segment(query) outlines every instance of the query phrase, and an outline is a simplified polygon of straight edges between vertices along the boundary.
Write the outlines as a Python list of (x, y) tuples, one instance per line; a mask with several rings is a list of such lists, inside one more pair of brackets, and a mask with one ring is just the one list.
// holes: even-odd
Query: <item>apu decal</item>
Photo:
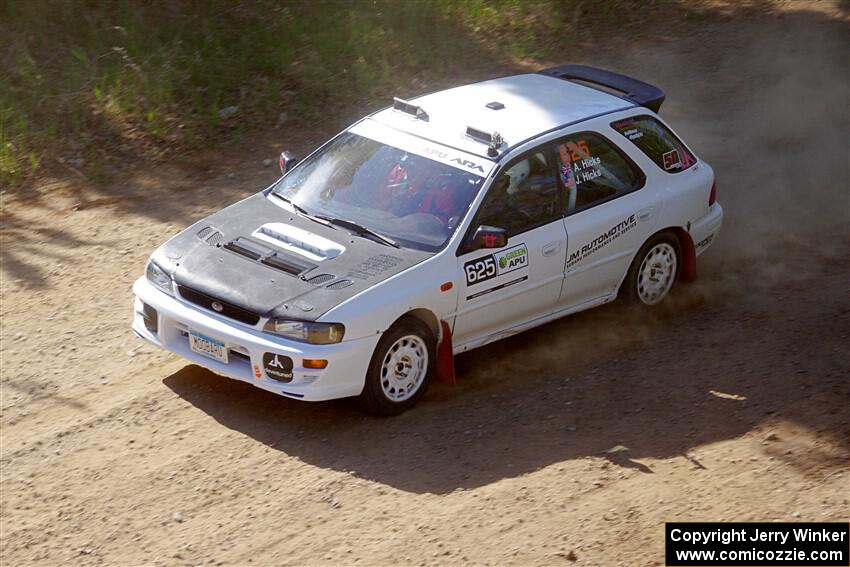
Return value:
[(525, 244), (518, 245), (496, 253), (465, 262), (464, 269), (468, 286), (474, 285), (513, 271), (529, 267), (528, 250)]
[(437, 156), (443, 159), (447, 159), (449, 154), (446, 152), (436, 148), (432, 148), (425, 146), (422, 151), (428, 156)]

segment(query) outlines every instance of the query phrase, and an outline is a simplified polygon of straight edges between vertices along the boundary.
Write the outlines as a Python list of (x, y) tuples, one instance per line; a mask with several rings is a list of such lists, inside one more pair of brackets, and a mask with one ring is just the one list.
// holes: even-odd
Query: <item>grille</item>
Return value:
[(197, 237), (202, 240), (205, 240), (208, 235), (213, 231), (213, 227), (207, 226), (203, 228), (197, 233)]
[(333, 280), (335, 276), (328, 274), (320, 274), (310, 278), (306, 280), (310, 284), (318, 286), (318, 285), (322, 285)]
[(342, 279), (344, 280), (339, 280), (327, 286), (327, 289), (336, 290), (342, 289), (354, 284), (354, 282), (350, 280)]
[[(255, 325), (259, 320), (259, 316), (252, 312), (234, 305), (214, 298), (185, 286), (178, 285), (178, 290), (181, 296), (186, 300), (194, 304), (222, 315), (250, 325)], [(212, 305), (214, 301), (222, 305), (222, 311), (213, 310)]]

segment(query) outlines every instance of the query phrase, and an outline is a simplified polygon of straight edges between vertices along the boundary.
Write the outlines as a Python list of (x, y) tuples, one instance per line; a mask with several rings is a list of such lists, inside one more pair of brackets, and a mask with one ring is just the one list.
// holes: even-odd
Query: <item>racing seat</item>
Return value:
[(417, 212), (430, 214), (438, 218), (447, 226), (452, 218), (459, 216), (464, 203), (468, 202), (468, 190), (464, 190), (468, 184), (460, 183), (453, 175), (442, 175), (430, 183), (418, 207)]
[(403, 162), (399, 162), (390, 169), (375, 194), (375, 208), (385, 211), (391, 212), (400, 217), (409, 214), (415, 210), (416, 197), (421, 193), (422, 175), (417, 175), (416, 171), (411, 171)]

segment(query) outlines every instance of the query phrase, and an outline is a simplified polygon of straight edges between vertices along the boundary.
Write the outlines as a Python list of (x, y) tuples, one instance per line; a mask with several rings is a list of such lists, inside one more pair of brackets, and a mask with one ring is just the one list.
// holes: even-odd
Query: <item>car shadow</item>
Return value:
[[(400, 416), (385, 419), (366, 416), (350, 399), (313, 404), (286, 399), (237, 381), (225, 379), (197, 366), (188, 366), (163, 379), (166, 386), (223, 425), (314, 466), (346, 472), (405, 491), (436, 494), (483, 486), (501, 479), (520, 476), (557, 463), (590, 457), (608, 460), (612, 465), (652, 474), (652, 459), (680, 457), (697, 470), (713, 467), (690, 454), (693, 449), (714, 442), (737, 438), (763, 423), (790, 421), (829, 439), (844, 452), (831, 458), (834, 466), (850, 466), (850, 427), (845, 414), (850, 402), (850, 389), (839, 358), (825, 356), (850, 329), (850, 313), (831, 320), (834, 340), (802, 350), (800, 336), (824, 336), (823, 320), (817, 313), (766, 338), (760, 333), (764, 315), (733, 303), (722, 309), (694, 306), (648, 319), (616, 304), (561, 320), (457, 357), (459, 386), (434, 385), (418, 408)], [(734, 348), (728, 350), (727, 328), (740, 327)], [(808, 470), (801, 453), (800, 470)]]

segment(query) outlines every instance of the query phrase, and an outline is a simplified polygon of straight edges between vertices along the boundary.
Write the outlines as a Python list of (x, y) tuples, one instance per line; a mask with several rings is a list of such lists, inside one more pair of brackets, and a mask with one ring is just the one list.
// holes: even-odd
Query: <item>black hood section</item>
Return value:
[[(170, 240), (159, 249), (154, 256), (167, 258), (166, 264), (174, 267), (173, 276), (184, 298), (192, 301), (189, 296), (192, 291), (207, 300), (193, 302), (209, 308), (210, 297), (225, 303), (225, 315), (229, 307), (263, 316), (290, 318), (298, 320), (314, 320), (335, 306), (385, 279), (417, 264), (433, 254), (428, 252), (386, 246), (368, 239), (353, 235), (345, 229), (325, 226), (284, 209), (261, 193), (230, 206), (198, 222)], [(307, 231), (336, 243), (345, 248), (337, 257), (317, 261), (251, 235), (259, 228), (269, 223), (283, 223)]]

